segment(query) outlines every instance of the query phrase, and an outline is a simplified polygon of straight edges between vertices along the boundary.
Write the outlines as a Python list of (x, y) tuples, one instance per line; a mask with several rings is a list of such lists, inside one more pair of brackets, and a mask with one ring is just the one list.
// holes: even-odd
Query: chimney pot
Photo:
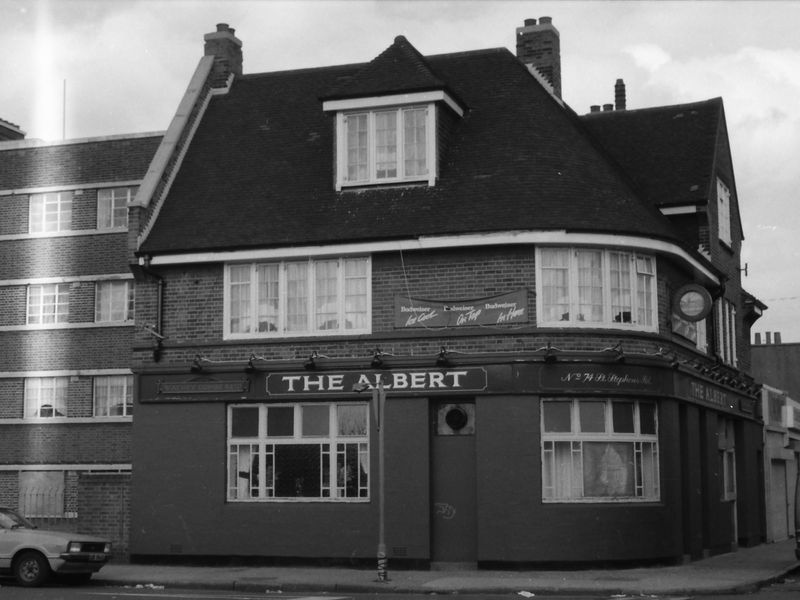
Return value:
[(613, 111), (614, 107), (614, 105), (609, 103), (603, 105), (603, 110), (604, 112)]
[(548, 16), (544, 16), (539, 19), (539, 23), (543, 25), (544, 24), (551, 24), (552, 22), (552, 18)]
[(591, 105), (590, 110), (593, 113), (602, 111), (601, 110), (601, 106), (599, 105)]
[(529, 18), (524, 20), (524, 25), (525, 27), (534, 26), (537, 24), (537, 19), (531, 18)]
[(779, 332), (775, 332), (774, 335), (774, 343), (777, 344), (781, 344), (781, 333)]
[(771, 332), (766, 332), (765, 335), (766, 341), (764, 342), (768, 345), (772, 343), (771, 334)]
[(755, 332), (755, 345), (761, 345), (761, 335), (758, 331), (756, 334)]
[(216, 25), (217, 31), (218, 32), (224, 32), (229, 30), (229, 27), (227, 23), (220, 23)]

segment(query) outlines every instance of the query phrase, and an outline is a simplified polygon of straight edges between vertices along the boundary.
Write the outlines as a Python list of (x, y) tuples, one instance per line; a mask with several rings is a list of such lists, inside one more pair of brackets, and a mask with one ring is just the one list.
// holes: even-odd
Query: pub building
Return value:
[(205, 36), (206, 50), (129, 214), (138, 227), (131, 267), (136, 278), (135, 407), (130, 541), (133, 560), (231, 558), (369, 563), (382, 542), (391, 565), (584, 564), (691, 560), (764, 542), (763, 440), (756, 384), (749, 375), (749, 328), (766, 306), (741, 288), (739, 260), (743, 235), (721, 99), (639, 110), (628, 110), (618, 84), (616, 109), (577, 116), (561, 97), (558, 32), (547, 16), (517, 29), (517, 56), (503, 48), (424, 56), (401, 36), (369, 63), (243, 75), (241, 41), (225, 23)]

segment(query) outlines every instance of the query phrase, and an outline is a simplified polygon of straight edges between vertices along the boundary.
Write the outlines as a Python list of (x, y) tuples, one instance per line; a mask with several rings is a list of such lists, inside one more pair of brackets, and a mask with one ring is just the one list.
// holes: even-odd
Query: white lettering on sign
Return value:
[(628, 374), (619, 375), (614, 373), (594, 372), (569, 372), (561, 378), (562, 382), (598, 383), (607, 384), (618, 386), (627, 385), (650, 385), (653, 383), (652, 378), (648, 375), (633, 376)]
[(524, 316), (525, 310), (523, 307), (518, 309), (511, 309), (505, 312), (499, 314), (497, 319), (497, 323), (501, 323), (515, 319)]
[(410, 315), (406, 321), (406, 326), (411, 326), (420, 323), (422, 323), (435, 318), (438, 316), (438, 312), (434, 309), (425, 309), (418, 314)]
[(456, 325), (464, 325), (468, 323), (477, 321), (482, 312), (479, 308), (474, 310), (470, 310), (458, 315)]
[(709, 387), (701, 383), (691, 382), (690, 385), (690, 394), (693, 399), (712, 403), (719, 406), (728, 407), (732, 407), (733, 403), (729, 400), (728, 395), (725, 391)]
[(485, 390), (487, 385), (487, 372), (482, 368), (467, 367), (459, 369), (421, 369), (396, 371), (392, 370), (372, 372), (345, 372), (273, 373), (266, 377), (266, 391), (269, 396), (294, 395), (313, 395), (327, 393), (350, 393), (356, 386), (363, 389), (374, 390), (381, 386), (386, 390), (405, 391), (410, 393), (429, 392), (439, 392), (453, 390)]

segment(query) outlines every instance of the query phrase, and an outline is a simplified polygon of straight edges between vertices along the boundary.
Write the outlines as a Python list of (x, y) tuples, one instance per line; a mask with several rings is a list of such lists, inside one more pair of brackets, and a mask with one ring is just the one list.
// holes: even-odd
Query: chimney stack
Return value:
[(523, 27), (516, 28), (516, 49), (517, 57), (528, 67), (534, 67), (553, 88), (553, 93), (557, 98), (561, 98), (560, 34), (557, 29), (553, 26), (551, 17), (540, 17), (538, 25), (536, 19), (525, 19)]
[(216, 31), (204, 35), (204, 56), (215, 56), (214, 69), (214, 87), (227, 87), (227, 81), (230, 75), (241, 76), (243, 63), (242, 42), (234, 35), (236, 31), (224, 22), (216, 25)]
[(615, 106), (616, 110), (626, 110), (626, 91), (625, 84), (622, 78), (616, 80), (615, 87)]

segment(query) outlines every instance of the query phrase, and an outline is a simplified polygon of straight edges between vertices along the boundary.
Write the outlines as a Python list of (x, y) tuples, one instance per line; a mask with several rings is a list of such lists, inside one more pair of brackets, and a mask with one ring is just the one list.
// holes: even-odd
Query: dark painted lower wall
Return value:
[[(716, 411), (667, 399), (659, 400), (661, 501), (653, 503), (542, 503), (541, 495), (540, 401), (536, 395), (493, 395), (476, 397), (476, 562), (569, 563), (622, 561), (677, 560), (732, 550), (733, 534), (732, 503), (722, 501)], [(371, 432), (372, 489), (369, 503), (294, 502), (264, 503), (226, 503), (226, 406), (224, 402), (185, 402), (181, 403), (137, 403), (135, 410), (130, 546), (133, 558), (149, 556), (196, 556), (314, 558), (357, 560), (375, 558), (377, 537), (377, 433)], [(392, 398), (388, 403), (386, 422), (386, 537), (389, 557), (425, 561), (431, 559), (431, 424), (428, 398)], [(737, 436), (737, 475), (740, 486), (736, 504), (739, 542), (748, 545), (764, 540), (762, 486), (759, 482), (760, 436), (758, 422), (739, 421)]]

